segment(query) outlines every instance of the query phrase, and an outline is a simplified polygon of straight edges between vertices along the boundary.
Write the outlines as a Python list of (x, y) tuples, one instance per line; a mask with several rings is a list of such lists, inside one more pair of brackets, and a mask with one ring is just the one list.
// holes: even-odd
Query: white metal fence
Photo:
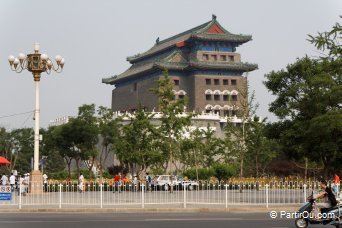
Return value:
[(223, 208), (227, 208), (231, 206), (250, 206), (268, 207), (274, 205), (298, 205), (303, 203), (312, 191), (316, 192), (320, 189), (318, 182), (308, 182), (305, 184), (302, 182), (273, 182), (265, 183), (261, 182), (247, 183), (212, 183), (203, 181), (197, 186), (192, 186), (193, 190), (181, 185), (174, 186), (167, 191), (161, 190), (156, 186), (150, 185), (146, 187), (144, 183), (139, 183), (138, 185), (128, 184), (120, 184), (119, 189), (110, 183), (86, 183), (81, 190), (77, 183), (69, 182), (68, 184), (52, 183), (46, 186), (35, 183), (31, 183), (31, 190), (37, 189), (42, 190), (40, 194), (31, 194), (27, 186), (19, 186), (12, 192), (12, 201), (0, 201), (0, 208), (121, 208), (169, 207), (180, 207), (185, 208), (190, 207)]

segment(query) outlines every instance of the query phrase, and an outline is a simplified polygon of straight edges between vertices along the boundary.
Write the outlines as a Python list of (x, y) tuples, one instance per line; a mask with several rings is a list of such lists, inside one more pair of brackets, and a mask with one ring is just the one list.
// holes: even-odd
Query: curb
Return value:
[(41, 208), (33, 208), (11, 209), (0, 209), (0, 213), (171, 213), (231, 213), (237, 213), (241, 212), (250, 213), (268, 213), (272, 211), (281, 211), (294, 212), (299, 209), (296, 207), (281, 207), (259, 208), (235, 207), (229, 208), (101, 208)]

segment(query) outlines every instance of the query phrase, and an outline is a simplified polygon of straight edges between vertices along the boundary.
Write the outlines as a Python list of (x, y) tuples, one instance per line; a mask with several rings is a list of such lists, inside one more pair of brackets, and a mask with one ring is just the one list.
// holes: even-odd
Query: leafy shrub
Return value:
[[(201, 180), (207, 180), (212, 176), (214, 175), (214, 170), (211, 168), (198, 168), (198, 178)], [(192, 180), (197, 179), (196, 171), (195, 167), (184, 172), (183, 175), (187, 177)]]
[(107, 171), (104, 171), (102, 175), (102, 177), (106, 179), (110, 179), (114, 177)]
[(48, 178), (51, 179), (62, 180), (67, 178), (68, 176), (68, 172), (65, 170), (62, 171), (50, 173), (48, 173)]
[(214, 166), (213, 164), (214, 176), (220, 181), (225, 179), (226, 180), (235, 175), (236, 171), (236, 168), (230, 165), (226, 164), (215, 164)]

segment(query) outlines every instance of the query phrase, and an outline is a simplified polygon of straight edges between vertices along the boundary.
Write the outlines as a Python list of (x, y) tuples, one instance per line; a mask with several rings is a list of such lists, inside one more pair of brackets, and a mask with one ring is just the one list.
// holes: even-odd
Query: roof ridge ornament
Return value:
[(212, 20), (215, 21), (216, 21), (217, 16), (214, 14), (212, 14)]
[(157, 36), (156, 43), (157, 44), (158, 44), (160, 40), (159, 36), (158, 38)]

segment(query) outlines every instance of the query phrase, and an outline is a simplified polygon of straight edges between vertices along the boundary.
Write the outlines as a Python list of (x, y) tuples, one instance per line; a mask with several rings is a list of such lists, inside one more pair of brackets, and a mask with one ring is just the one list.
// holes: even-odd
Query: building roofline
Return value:
[[(145, 58), (149, 57), (166, 50), (175, 46), (179, 42), (183, 42), (191, 40), (206, 40), (210, 41), (210, 40), (231, 42), (241, 44), (249, 41), (252, 39), (252, 35), (233, 34), (228, 31), (216, 20), (216, 16), (213, 15), (212, 20), (207, 22), (188, 30), (168, 38), (161, 41), (160, 42), (158, 37), (154, 46), (145, 52), (136, 54), (137, 55), (127, 57), (127, 61), (133, 64), (134, 63)], [(211, 26), (216, 25), (224, 32), (222, 34), (208, 33), (206, 32)]]

